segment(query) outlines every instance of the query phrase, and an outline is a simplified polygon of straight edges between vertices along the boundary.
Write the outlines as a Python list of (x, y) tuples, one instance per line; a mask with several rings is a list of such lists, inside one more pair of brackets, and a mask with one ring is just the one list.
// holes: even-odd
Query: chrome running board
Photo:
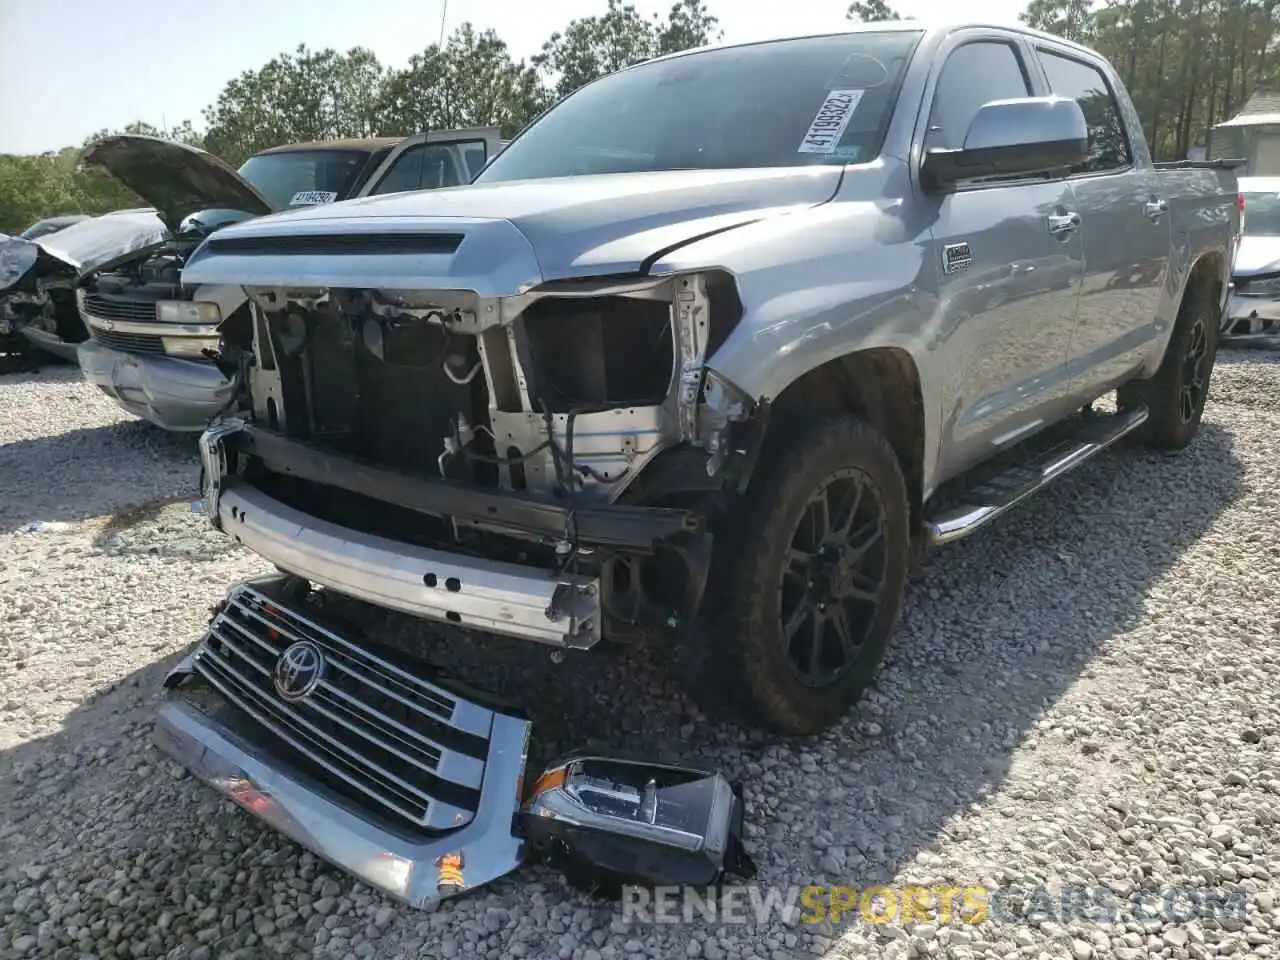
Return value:
[(940, 545), (958, 540), (973, 533), (1081, 464), (1089, 460), (1146, 422), (1150, 413), (1145, 406), (1112, 414), (1095, 415), (1083, 421), (1076, 435), (1043, 452), (1015, 465), (964, 494), (962, 503), (948, 507), (929, 517), (925, 523), (926, 538), (931, 545)]

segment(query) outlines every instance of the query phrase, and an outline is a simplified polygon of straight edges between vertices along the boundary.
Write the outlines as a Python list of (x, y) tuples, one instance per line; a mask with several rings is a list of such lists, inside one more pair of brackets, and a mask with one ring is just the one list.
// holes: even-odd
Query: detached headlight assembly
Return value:
[(158, 301), (156, 317), (161, 322), (188, 325), (212, 326), (221, 323), (220, 307), (215, 303), (196, 301)]

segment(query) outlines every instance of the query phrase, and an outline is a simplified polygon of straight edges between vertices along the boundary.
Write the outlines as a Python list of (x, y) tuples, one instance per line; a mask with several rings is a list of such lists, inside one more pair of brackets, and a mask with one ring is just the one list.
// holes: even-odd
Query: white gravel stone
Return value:
[(232, 581), (267, 570), (264, 563), (216, 535), (188, 507), (198, 473), (192, 436), (167, 436), (121, 414), (64, 367), (0, 379), (0, 890), (0, 958), (43, 958), (534, 957), (600, 960), (628, 957), (1109, 957), (1280, 957), (1280, 559), (1275, 464), (1280, 461), (1280, 365), (1273, 354), (1223, 354), (1200, 438), (1177, 457), (1127, 449), (1109, 453), (979, 536), (933, 554), (912, 587), (902, 627), (877, 685), (837, 731), (799, 743), (714, 724), (678, 694), (662, 652), (588, 653), (556, 666), (534, 645), (490, 639), (462, 642), (389, 615), (379, 627), (428, 646), (435, 660), (498, 692), (517, 696), (533, 710), (538, 757), (574, 746), (608, 745), (718, 766), (746, 782), (749, 842), (764, 884), (1106, 886), (1118, 902), (1154, 888), (1211, 886), (1248, 897), (1248, 914), (1217, 923), (1124, 915), (1114, 924), (1034, 914), (1041, 904), (1010, 899), (978, 925), (922, 916), (889, 925), (869, 924), (854, 909), (833, 923), (622, 924), (617, 908), (569, 890), (555, 873), (536, 866), (424, 914), (385, 899), (309, 855), (177, 770), (149, 742), (161, 676), (199, 634), (210, 607)]

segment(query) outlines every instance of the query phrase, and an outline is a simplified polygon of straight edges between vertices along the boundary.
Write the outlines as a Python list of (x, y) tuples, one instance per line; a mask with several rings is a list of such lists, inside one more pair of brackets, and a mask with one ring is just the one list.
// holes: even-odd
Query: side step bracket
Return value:
[(1105, 415), (1096, 415), (1083, 420), (1076, 435), (1037, 455), (1008, 469), (1002, 473), (965, 493), (960, 503), (949, 506), (930, 516), (925, 523), (926, 536), (930, 545), (940, 545), (960, 539), (974, 532), (1141, 426), (1148, 419), (1149, 411), (1145, 406)]

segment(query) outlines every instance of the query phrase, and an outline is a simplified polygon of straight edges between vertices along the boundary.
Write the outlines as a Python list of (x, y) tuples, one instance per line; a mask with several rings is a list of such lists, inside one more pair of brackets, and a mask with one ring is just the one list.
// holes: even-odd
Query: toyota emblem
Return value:
[(298, 641), (286, 648), (277, 660), (274, 670), (274, 687), (282, 699), (292, 702), (303, 699), (313, 691), (322, 679), (325, 665), (324, 657), (319, 647), (310, 641)]

